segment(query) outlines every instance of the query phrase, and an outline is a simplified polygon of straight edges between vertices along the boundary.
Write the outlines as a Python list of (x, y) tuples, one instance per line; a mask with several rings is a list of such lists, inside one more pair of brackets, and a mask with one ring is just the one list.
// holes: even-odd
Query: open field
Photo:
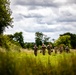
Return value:
[(76, 75), (76, 51), (74, 50), (70, 52), (72, 53), (65, 53), (65, 52), (61, 54), (55, 54), (54, 52), (50, 55), (49, 56), (46, 52), (46, 55), (41, 55), (43, 54), (38, 52), (38, 56), (36, 56), (34, 55), (32, 50), (26, 50), (22, 52), (0, 52), (0, 75)]

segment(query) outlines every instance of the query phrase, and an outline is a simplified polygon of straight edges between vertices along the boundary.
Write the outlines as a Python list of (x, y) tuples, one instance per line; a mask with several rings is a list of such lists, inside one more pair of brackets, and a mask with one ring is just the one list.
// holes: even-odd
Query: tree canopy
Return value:
[(67, 45), (72, 48), (76, 48), (76, 34), (73, 34), (68, 32), (68, 33), (61, 34), (59, 38), (55, 41), (55, 45), (59, 45), (62, 44)]
[(1, 35), (4, 31), (6, 27), (11, 26), (12, 28), (12, 20), (10, 7), (9, 4), (10, 6), (10, 1), (8, 0), (0, 0), (0, 33)]
[(37, 46), (42, 45), (43, 33), (37, 32), (35, 34), (35, 41), (37, 45)]
[(24, 47), (24, 41), (23, 37), (22, 32), (16, 32), (13, 36), (13, 40), (18, 42), (18, 44), (19, 42), (21, 46)]
[(36, 42), (37, 46), (42, 45), (42, 43), (46, 44), (47, 45), (49, 41), (50, 38), (41, 32), (36, 32), (35, 35), (35, 44)]
[(61, 36), (55, 41), (55, 45), (58, 46), (61, 44), (68, 45), (70, 47), (71, 47), (70, 42), (71, 44), (70, 37), (69, 35), (63, 35), (65, 36)]
[(70, 37), (70, 43), (72, 47), (72, 48), (76, 48), (76, 34), (71, 33), (67, 32), (68, 33), (64, 33), (64, 34), (60, 36), (69, 35)]

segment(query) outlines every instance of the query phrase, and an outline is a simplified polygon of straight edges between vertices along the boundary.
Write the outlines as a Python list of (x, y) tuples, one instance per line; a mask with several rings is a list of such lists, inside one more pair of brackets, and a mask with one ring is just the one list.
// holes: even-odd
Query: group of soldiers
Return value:
[[(43, 43), (41, 49), (40, 54), (41, 52), (44, 56), (46, 52), (46, 48), (48, 50), (48, 54), (51, 55), (51, 51), (52, 53), (54, 50), (55, 53), (59, 52), (62, 53), (64, 51), (68, 53), (70, 52), (70, 50), (68, 46), (65, 47), (65, 48), (62, 46), (58, 47), (54, 47), (54, 49), (51, 44), (48, 44), (47, 46), (44, 44)], [(37, 56), (37, 53), (38, 49), (37, 45), (34, 45), (34, 55)]]

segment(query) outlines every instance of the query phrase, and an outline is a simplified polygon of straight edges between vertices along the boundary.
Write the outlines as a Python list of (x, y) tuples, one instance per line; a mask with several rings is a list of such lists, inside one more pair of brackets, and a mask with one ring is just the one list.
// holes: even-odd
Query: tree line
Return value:
[(52, 44), (53, 47), (62, 45), (66, 46), (70, 46), (68, 47), (75, 49), (76, 47), (76, 34), (75, 34), (68, 32), (60, 35), (58, 39), (56, 40), (53, 41), (55, 42), (51, 42), (49, 39), (51, 38), (47, 36), (41, 32), (36, 32), (35, 35), (35, 42), (29, 42), (31, 43), (25, 42), (24, 43), (24, 38), (22, 32), (16, 32), (16, 33), (12, 35), (8, 35), (9, 37), (10, 39), (11, 37), (11, 41), (12, 40), (19, 43), (22, 48), (29, 48), (27, 49), (32, 48), (33, 48), (33, 47), (35, 43), (38, 47), (40, 49), (43, 43), (46, 45), (50, 44), (48, 43)]

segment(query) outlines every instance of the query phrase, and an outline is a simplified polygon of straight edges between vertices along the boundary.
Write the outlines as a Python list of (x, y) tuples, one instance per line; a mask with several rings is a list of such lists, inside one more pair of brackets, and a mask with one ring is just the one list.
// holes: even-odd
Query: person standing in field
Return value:
[(38, 48), (35, 44), (34, 46), (34, 55), (37, 56), (37, 52)]
[(57, 48), (58, 50), (57, 45), (55, 48), (54, 46), (55, 54), (57, 54)]
[(60, 46), (59, 50), (61, 54), (63, 51), (63, 46)]
[(48, 54), (51, 55), (52, 49), (52, 45), (50, 44), (47, 46)]
[(44, 56), (45, 54), (46, 47), (43, 43), (42, 45), (42, 52)]
[(68, 54), (70, 51), (69, 47), (67, 46), (66, 45), (65, 50)]

